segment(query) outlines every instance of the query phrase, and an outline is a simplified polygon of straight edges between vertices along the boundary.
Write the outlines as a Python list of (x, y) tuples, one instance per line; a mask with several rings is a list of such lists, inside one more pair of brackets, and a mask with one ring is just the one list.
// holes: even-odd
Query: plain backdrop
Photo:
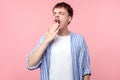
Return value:
[(73, 19), (70, 25), (69, 24), (69, 29), (73, 32), (78, 33), (84, 36), (85, 39), (89, 49), (89, 51), (91, 62), (91, 70), (92, 74), (91, 76), (91, 80), (120, 80), (120, 27), (120, 0), (0, 0), (0, 80), (39, 80), (40, 76), (39, 72), (40, 70), (39, 69), (32, 71), (27, 70), (26, 65), (26, 56), (34, 47), (37, 43), (41, 36), (43, 35), (47, 28), (51, 27), (52, 21), (52, 9), (54, 5), (58, 2), (64, 1), (68, 3), (72, 6), (74, 10), (74, 14)]

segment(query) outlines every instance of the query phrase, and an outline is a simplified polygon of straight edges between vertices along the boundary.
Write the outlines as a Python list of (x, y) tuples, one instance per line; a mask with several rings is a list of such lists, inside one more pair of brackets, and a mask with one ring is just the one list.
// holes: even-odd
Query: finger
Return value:
[(59, 27), (59, 23), (57, 22), (54, 24), (53, 25), (52, 29), (55, 30)]
[(55, 32), (57, 34), (59, 30), (59, 27), (58, 27)]
[(59, 25), (60, 27), (59, 23), (56, 29), (56, 30), (59, 29)]

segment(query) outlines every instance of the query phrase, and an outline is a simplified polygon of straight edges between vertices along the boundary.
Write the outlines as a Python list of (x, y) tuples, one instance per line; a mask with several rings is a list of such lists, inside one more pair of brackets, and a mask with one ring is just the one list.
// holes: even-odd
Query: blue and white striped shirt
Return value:
[[(84, 39), (81, 35), (70, 32), (70, 40), (71, 44), (70, 42), (71, 48), (72, 62), (73, 70), (72, 68), (73, 74), (73, 80), (83, 80), (82, 78), (84, 77), (82, 76), (89, 75), (91, 74), (90, 69), (90, 60), (88, 52), (88, 49)], [(27, 62), (26, 60), (27, 64), (27, 68), (30, 70), (33, 70), (39, 68), (40, 68), (40, 73), (41, 79), (39, 80), (49, 80), (49, 72), (50, 62), (50, 58), (51, 50), (52, 42), (51, 42), (45, 51), (39, 63), (36, 65), (32, 67), (31, 67), (28, 65), (29, 61), (29, 57), (40, 45), (43, 40), (44, 40), (45, 36), (43, 36), (38, 43), (35, 48), (31, 51), (27, 57)]]

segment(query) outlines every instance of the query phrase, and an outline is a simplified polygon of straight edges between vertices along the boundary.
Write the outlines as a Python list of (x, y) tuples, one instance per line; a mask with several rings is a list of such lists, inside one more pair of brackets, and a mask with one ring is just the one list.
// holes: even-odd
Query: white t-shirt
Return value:
[(49, 76), (49, 80), (73, 80), (72, 65), (71, 48), (70, 50), (70, 36), (71, 35), (67, 36), (62, 37), (64, 36), (58, 36), (58, 34), (55, 38), (53, 43), (52, 46), (50, 58), (50, 67)]

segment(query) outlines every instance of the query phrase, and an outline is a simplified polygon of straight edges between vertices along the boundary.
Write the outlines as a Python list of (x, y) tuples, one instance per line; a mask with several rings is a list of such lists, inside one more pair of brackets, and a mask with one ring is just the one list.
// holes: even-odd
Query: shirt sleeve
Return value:
[(44, 39), (44, 35), (39, 41), (37, 44), (30, 53), (29, 52), (26, 58), (26, 66), (29, 70), (33, 70), (39, 68), (42, 61), (42, 58), (39, 62), (39, 63), (34, 66), (30, 67), (29, 64), (29, 59), (30, 57), (34, 52), (40, 45)]
[(82, 49), (83, 53), (83, 70), (82, 73), (83, 71), (83, 76), (87, 75), (91, 75), (90, 66), (90, 59), (88, 50), (85, 40), (83, 38), (83, 43), (82, 47), (83, 51)]

